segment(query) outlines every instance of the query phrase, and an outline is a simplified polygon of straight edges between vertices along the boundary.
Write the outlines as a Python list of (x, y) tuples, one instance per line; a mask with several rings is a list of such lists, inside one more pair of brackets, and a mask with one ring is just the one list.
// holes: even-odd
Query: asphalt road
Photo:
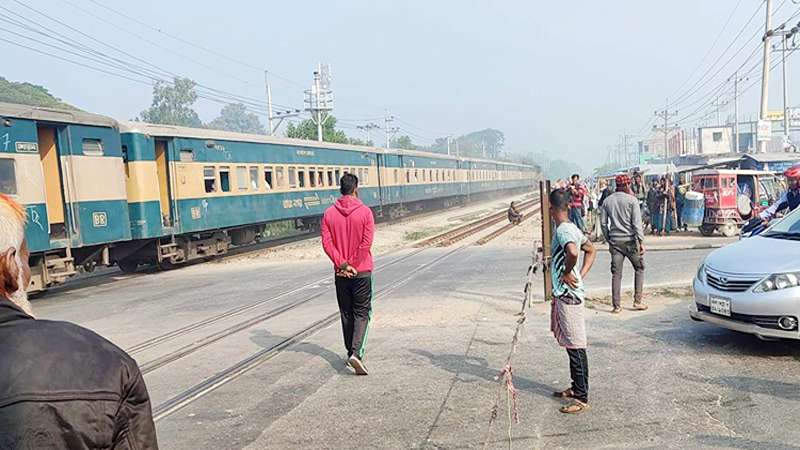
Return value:
[[(157, 422), (161, 447), (170, 449), (307, 448), (480, 448), (486, 440), (489, 448), (507, 448), (506, 397), (501, 397), (498, 420), (490, 431), (487, 426), (499, 383), (495, 379), (509, 351), (531, 249), (499, 243), (467, 248), (443, 258), (449, 249), (430, 249), (375, 273), (376, 290), (394, 288), (375, 299), (375, 326), (370, 333), (367, 360), (371, 375), (355, 378), (343, 368), (340, 329), (337, 320), (238, 377), (216, 387)], [(641, 313), (625, 310), (620, 316), (607, 315), (608, 305), (591, 303), (588, 312), (591, 412), (565, 418), (549, 393), (568, 384), (567, 358), (549, 333), (548, 306), (539, 302), (533, 307), (512, 363), (520, 421), (510, 429), (515, 448), (796, 448), (800, 434), (793, 418), (800, 408), (800, 377), (797, 373), (800, 347), (793, 343), (767, 342), (688, 320), (686, 287), (707, 250), (653, 252), (647, 256), (650, 311)], [(299, 307), (242, 329), (145, 375), (155, 406), (246, 358), (275, 345), (337, 309), (325, 261), (252, 263), (246, 262), (201, 265), (65, 291), (37, 299), (33, 305), (41, 317), (71, 320), (96, 330), (126, 349), (175, 329), (264, 299), (270, 301), (135, 353), (142, 366), (297, 299), (313, 298)], [(590, 292), (607, 292), (610, 278), (608, 254), (602, 251), (587, 283)], [(664, 285), (677, 286), (672, 292), (654, 288)], [(631, 285), (631, 270), (627, 266), (626, 285)], [(379, 268), (400, 255), (381, 260)]]

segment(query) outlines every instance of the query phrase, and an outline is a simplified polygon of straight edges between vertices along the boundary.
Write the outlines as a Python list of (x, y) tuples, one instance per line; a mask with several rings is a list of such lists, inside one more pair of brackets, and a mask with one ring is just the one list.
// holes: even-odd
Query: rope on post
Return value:
[(503, 367), (498, 375), (494, 377), (495, 381), (500, 381), (497, 387), (494, 403), (491, 409), (490, 417), (483, 448), (487, 448), (491, 434), (492, 428), (498, 417), (500, 400), (503, 390), (505, 390), (507, 411), (508, 429), (507, 427), (508, 448), (511, 449), (513, 441), (512, 428), (514, 423), (519, 423), (519, 412), (517, 402), (517, 391), (513, 383), (513, 374), (512, 359), (517, 350), (527, 319), (527, 310), (531, 307), (534, 277), (539, 270), (544, 270), (543, 248), (538, 242), (534, 244), (536, 249), (533, 256), (532, 262), (527, 271), (527, 280), (523, 292), (524, 293), (520, 312), (516, 314), (516, 328), (511, 343), (511, 347)]

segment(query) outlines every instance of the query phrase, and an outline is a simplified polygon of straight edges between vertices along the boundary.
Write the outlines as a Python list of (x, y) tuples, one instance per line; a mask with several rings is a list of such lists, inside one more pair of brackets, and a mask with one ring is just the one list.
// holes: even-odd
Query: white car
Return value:
[(774, 224), (758, 236), (746, 238), (710, 253), (699, 267), (693, 285), (695, 302), (690, 308), (691, 319), (707, 322), (733, 330), (752, 334), (764, 339), (784, 338), (799, 339), (798, 320), (800, 316), (800, 207)]

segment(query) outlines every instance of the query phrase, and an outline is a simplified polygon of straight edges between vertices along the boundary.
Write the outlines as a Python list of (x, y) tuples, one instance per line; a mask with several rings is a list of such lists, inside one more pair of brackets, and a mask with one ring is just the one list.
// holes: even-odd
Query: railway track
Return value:
[[(286, 349), (332, 324), (340, 317), (338, 311), (328, 315), (275, 344), (259, 351), (161, 403), (154, 408), (153, 414), (156, 421), (160, 420), (279, 354)], [(234, 324), (146, 362), (141, 365), (142, 374), (149, 374), (169, 364), (192, 354), (214, 343), (311, 302), (327, 294), (327, 289), (306, 294), (301, 299), (277, 306), (267, 311)], [(129, 348), (128, 353), (137, 354), (229, 318), (252, 311), (266, 304), (275, 302), (307, 290), (325, 287), (330, 284), (330, 276), (322, 278), (266, 299), (240, 306), (149, 339)], [(499, 212), (425, 240), (418, 244), (417, 248), (380, 266), (376, 272), (382, 272), (395, 265), (407, 260), (431, 247), (450, 245), (497, 224), (506, 217), (506, 212)], [(411, 281), (414, 276), (469, 246), (465, 244), (454, 248), (430, 261), (415, 268), (399, 279), (376, 292), (375, 299), (383, 297)], [(521, 209), (535, 208), (538, 200), (530, 200), (520, 205)], [(532, 210), (525, 218), (534, 215)]]
[[(501, 211), (484, 218), (477, 220), (424, 240), (416, 244), (417, 247), (440, 246), (442, 247), (451, 245), (466, 238), (491, 227), (507, 219), (507, 211)], [(522, 202), (518, 206), (521, 210), (525, 210), (534, 207), (538, 202), (537, 198)]]
[[(509, 223), (498, 229), (483, 237), (476, 241), (475, 245), (484, 245), (489, 242), (495, 239), (501, 235), (513, 229), (517, 225)], [(540, 211), (541, 207), (537, 204), (528, 213), (523, 215), (521, 219), (520, 223), (533, 217), (536, 213)]]
[[(163, 402), (153, 408), (153, 418), (157, 422), (240, 376), (259, 365), (273, 358), (286, 349), (334, 323), (339, 319), (339, 312), (336, 311), (291, 335), (283, 339), (279, 343), (263, 349), (217, 373), (211, 377), (183, 391)], [(393, 291), (412, 281), (414, 275), (427, 270), (448, 257), (466, 248), (466, 246), (461, 246), (452, 249), (429, 262), (419, 266), (401, 278), (378, 291), (374, 296), (374, 300), (384, 297)]]
[[(52, 287), (48, 290), (33, 294), (38, 297), (61, 293), (83, 288), (91, 287), (101, 284), (105, 281), (113, 282), (134, 279), (158, 272), (156, 267), (142, 267), (134, 273), (124, 273), (115, 267), (101, 268), (96, 272), (88, 273), (69, 280), (64, 284)], [(195, 264), (201, 264), (205, 262), (218, 262), (234, 260), (240, 257), (245, 257), (269, 249), (275, 249), (285, 245), (289, 245), (319, 236), (319, 232), (300, 233), (289, 236), (263, 241), (254, 244), (232, 247), (228, 253), (214, 257), (209, 260), (195, 260), (177, 267), (178, 268)], [(461, 206), (454, 206), (448, 208), (411, 214), (401, 218), (378, 221), (379, 226), (399, 224), (432, 216)]]

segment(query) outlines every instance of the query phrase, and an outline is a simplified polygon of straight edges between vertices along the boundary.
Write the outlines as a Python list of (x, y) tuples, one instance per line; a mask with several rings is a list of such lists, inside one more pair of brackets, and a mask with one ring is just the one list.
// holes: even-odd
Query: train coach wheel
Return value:
[(157, 268), (162, 271), (173, 270), (176, 266), (177, 265), (167, 260), (163, 260), (157, 263)]
[(120, 270), (124, 273), (133, 273), (137, 270), (138, 266), (138, 262), (134, 260), (130, 259), (124, 259), (122, 260), (118, 260), (116, 263)]

